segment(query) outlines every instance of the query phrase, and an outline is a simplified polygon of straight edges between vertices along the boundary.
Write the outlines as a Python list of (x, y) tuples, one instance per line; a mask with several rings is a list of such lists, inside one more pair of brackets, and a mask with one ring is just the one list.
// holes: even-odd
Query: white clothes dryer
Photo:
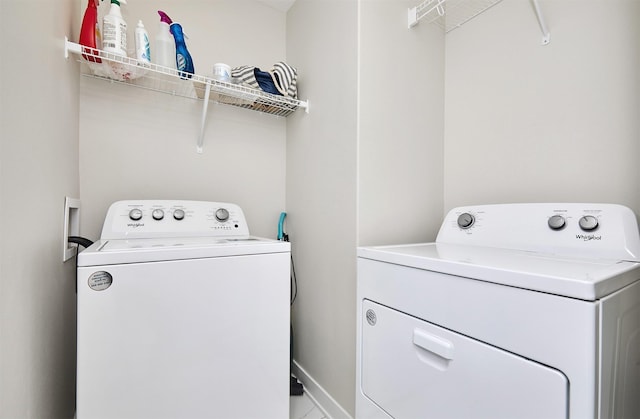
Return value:
[(108, 210), (100, 240), (78, 255), (77, 418), (193, 418), (281, 419), (289, 416), (290, 243), (251, 237), (242, 209), (235, 204), (197, 201), (117, 201)]
[(408, 419), (429, 418), (546, 418), (640, 418), (640, 238), (635, 214), (626, 207), (606, 204), (507, 204), (455, 208), (446, 215), (435, 243), (358, 248), (358, 297), (356, 417)]

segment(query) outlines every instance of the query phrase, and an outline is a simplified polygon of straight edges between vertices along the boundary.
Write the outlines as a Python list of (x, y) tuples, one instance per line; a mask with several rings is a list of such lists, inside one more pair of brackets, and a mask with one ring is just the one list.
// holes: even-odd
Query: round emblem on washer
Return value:
[(111, 286), (113, 280), (111, 274), (105, 271), (97, 271), (90, 275), (88, 279), (88, 284), (90, 288), (96, 291), (100, 291), (105, 290)]
[(375, 311), (371, 310), (373, 309), (368, 309), (366, 312), (366, 318), (368, 323), (372, 326), (374, 326), (375, 325), (377, 321), (377, 317)]

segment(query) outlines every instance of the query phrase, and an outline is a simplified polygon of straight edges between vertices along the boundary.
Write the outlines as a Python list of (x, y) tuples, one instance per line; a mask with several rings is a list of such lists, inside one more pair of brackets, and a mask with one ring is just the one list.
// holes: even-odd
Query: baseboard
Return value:
[(330, 396), (328, 392), (303, 369), (294, 358), (293, 363), (293, 373), (303, 385), (307, 396), (326, 414), (329, 419), (353, 419), (347, 411), (334, 399)]

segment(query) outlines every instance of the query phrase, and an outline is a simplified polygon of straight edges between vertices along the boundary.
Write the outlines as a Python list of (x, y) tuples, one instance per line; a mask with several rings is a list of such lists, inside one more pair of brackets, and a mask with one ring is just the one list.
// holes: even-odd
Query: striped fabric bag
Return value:
[(277, 62), (269, 72), (262, 72), (259, 68), (252, 66), (243, 66), (232, 68), (232, 77), (239, 80), (245, 85), (252, 88), (262, 90), (274, 94), (278, 94), (292, 98), (297, 99), (297, 70), (284, 62)]
[(280, 62), (275, 64), (270, 72), (274, 78), (274, 82), (278, 90), (283, 96), (287, 96), (291, 98), (297, 99), (297, 70), (283, 62)]

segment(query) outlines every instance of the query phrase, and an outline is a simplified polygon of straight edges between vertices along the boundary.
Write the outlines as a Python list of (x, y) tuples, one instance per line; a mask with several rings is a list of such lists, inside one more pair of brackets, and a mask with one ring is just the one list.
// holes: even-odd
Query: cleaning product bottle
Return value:
[(175, 42), (170, 32), (170, 25), (172, 22), (170, 18), (162, 11), (157, 11), (160, 16), (160, 21), (157, 34), (156, 33), (154, 52), (154, 62), (158, 65), (176, 70), (176, 58)]
[[(98, 24), (98, 17), (97, 4), (99, 0), (88, 0), (88, 4), (83, 17), (79, 39), (79, 44), (92, 49), (101, 49), (100, 40), (100, 32)], [(83, 54), (83, 57), (87, 60), (92, 62), (101, 63), (101, 59), (96, 57)], [(87, 51), (94, 55), (98, 55), (98, 51)]]
[(126, 4), (126, 0), (111, 0), (111, 4), (109, 12), (103, 19), (103, 29), (102, 33), (103, 37), (103, 50), (112, 53), (123, 56), (127, 56), (127, 25), (122, 16), (120, 8), (120, 4)]
[(149, 39), (148, 34), (141, 20), (139, 20), (136, 27), (135, 32), (135, 41), (136, 59), (143, 62), (147, 62), (147, 63), (151, 61), (150, 56), (151, 56), (150, 51)]
[(174, 37), (176, 48), (176, 64), (179, 74), (182, 79), (186, 79), (191, 78), (194, 73), (194, 66), (192, 58), (187, 49), (181, 24), (173, 22), (170, 26), (170, 30)]

